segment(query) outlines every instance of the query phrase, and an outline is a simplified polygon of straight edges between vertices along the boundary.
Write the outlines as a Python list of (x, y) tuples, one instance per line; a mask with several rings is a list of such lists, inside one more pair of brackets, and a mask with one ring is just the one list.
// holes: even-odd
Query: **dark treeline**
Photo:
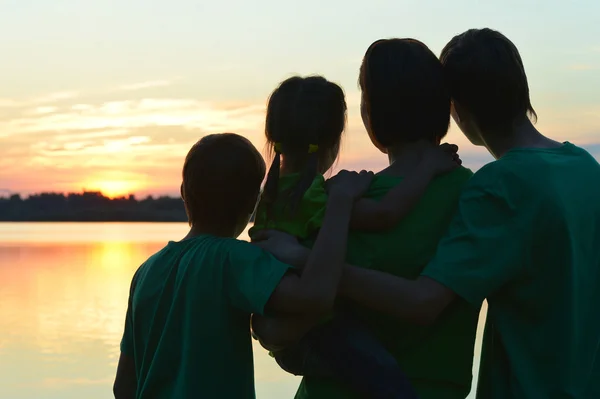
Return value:
[(138, 222), (187, 222), (183, 201), (179, 198), (167, 197), (149, 197), (139, 200), (132, 196), (111, 199), (98, 192), (84, 192), (82, 193), (71, 193), (66, 195), (57, 193), (45, 193), (37, 194), (24, 198), (17, 194), (0, 199), (0, 221), (115, 221)]

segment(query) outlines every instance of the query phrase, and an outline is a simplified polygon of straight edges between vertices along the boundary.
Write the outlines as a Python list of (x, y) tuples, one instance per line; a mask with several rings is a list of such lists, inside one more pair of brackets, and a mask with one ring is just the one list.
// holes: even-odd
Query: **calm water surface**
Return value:
[[(150, 255), (164, 246), (168, 240), (181, 239), (187, 232), (187, 225), (178, 223), (0, 223), (0, 398), (13, 399), (105, 399), (112, 398), (111, 388), (117, 362), (130, 281), (137, 267)], [(300, 380), (280, 370), (275, 363), (260, 347), (254, 345), (257, 398), (292, 398)], [(480, 334), (476, 349), (477, 359), (480, 351)], [(484, 321), (480, 319), (480, 333)]]

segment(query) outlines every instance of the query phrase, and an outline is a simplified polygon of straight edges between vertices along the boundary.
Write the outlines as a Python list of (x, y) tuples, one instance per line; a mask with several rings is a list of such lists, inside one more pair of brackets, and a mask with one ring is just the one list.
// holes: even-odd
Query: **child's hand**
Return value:
[(458, 154), (458, 146), (451, 144), (445, 143), (437, 147), (432, 148), (426, 151), (423, 161), (435, 176), (449, 172), (460, 166), (463, 163)]
[(351, 199), (355, 200), (361, 197), (368, 189), (374, 176), (374, 172), (361, 171), (360, 173), (343, 170), (326, 182), (326, 188), (329, 195), (339, 194)]

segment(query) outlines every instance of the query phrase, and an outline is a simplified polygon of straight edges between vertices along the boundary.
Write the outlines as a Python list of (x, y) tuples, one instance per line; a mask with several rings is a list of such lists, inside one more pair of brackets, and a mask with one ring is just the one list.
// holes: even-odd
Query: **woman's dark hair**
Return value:
[(374, 42), (367, 50), (360, 69), (359, 84), (363, 94), (363, 100), (369, 120), (371, 134), (384, 148), (394, 144), (422, 140), (440, 140), (446, 135), (450, 120), (450, 94), (444, 80), (442, 65), (436, 56), (422, 42), (412, 39), (384, 39)]
[(440, 57), (450, 89), (452, 97), (461, 105), (470, 111), (481, 128), (486, 129), (511, 131), (514, 124), (520, 122), (528, 116), (535, 122), (537, 116), (531, 104), (528, 83), (521, 57), (515, 45), (507, 38), (499, 32), (486, 28), (484, 29), (472, 29), (454, 37), (443, 49)]
[(296, 76), (283, 81), (270, 96), (267, 108), (265, 132), (267, 141), (274, 151), (273, 161), (268, 173), (262, 198), (269, 204), (274, 202), (277, 196), (282, 152), (294, 165), (304, 165), (299, 182), (289, 194), (289, 209), (294, 211), (319, 171), (319, 168), (333, 152), (338, 150), (345, 125), (347, 108), (342, 88), (320, 76), (302, 77)]

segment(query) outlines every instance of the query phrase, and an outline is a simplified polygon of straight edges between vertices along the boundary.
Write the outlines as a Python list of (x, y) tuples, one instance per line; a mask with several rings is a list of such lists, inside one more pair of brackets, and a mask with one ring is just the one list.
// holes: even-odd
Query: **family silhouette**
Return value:
[[(321, 76), (291, 77), (276, 87), (267, 103), (265, 135), (272, 159), (269, 167), (249, 140), (232, 132), (205, 136), (190, 149), (183, 166), (181, 192), (190, 227), (187, 237), (171, 242), (141, 265), (132, 279), (114, 391), (115, 398), (251, 398), (255, 397), (252, 340), (257, 339), (283, 370), (302, 377), (296, 399), (381, 398), (463, 399), (471, 392), (474, 343), (480, 310), (485, 299), (488, 309), (476, 398), (600, 399), (600, 206), (600, 165), (587, 151), (573, 144), (550, 139), (537, 130), (524, 66), (516, 46), (501, 33), (487, 28), (469, 30), (452, 38), (438, 57), (423, 43), (413, 39), (385, 39), (376, 41), (366, 50), (359, 73), (362, 121), (372, 144), (389, 158), (389, 166), (375, 173), (343, 171), (328, 179), (324, 177), (338, 159), (346, 123), (346, 101), (342, 88)], [(473, 145), (485, 147), (496, 159), (474, 173), (462, 165), (457, 146), (443, 142), (452, 118)], [(252, 216), (251, 242), (237, 240)]]

